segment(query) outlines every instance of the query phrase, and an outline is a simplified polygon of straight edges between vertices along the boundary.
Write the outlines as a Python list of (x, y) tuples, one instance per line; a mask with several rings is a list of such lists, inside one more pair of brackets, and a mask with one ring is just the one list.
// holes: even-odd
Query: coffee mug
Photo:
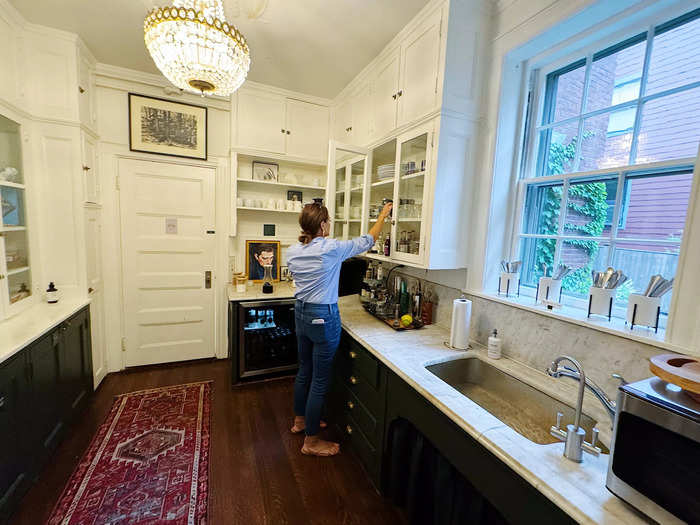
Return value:
[(301, 211), (302, 207), (302, 205), (301, 201), (292, 201), (294, 205), (294, 209), (297, 211)]
[(245, 199), (244, 200), (244, 206), (247, 207), (254, 207), (255, 205), (255, 203), (253, 199), (247, 198)]
[(282, 199), (278, 199), (276, 203), (276, 208), (279, 210), (284, 210), (286, 207), (286, 202)]
[(289, 211), (293, 211), (295, 207), (295, 201), (289, 200), (287, 200), (286, 203), (286, 209)]

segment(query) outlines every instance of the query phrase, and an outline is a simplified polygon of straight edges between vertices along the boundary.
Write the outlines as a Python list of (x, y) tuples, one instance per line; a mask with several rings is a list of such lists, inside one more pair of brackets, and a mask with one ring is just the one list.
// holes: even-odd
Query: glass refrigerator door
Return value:
[[(368, 211), (369, 219), (368, 228), (372, 227), (376, 222), (386, 200), (393, 200), (396, 169), (396, 138), (375, 148), (372, 155), (372, 166), (369, 187), (369, 198)], [(391, 240), (392, 223), (390, 218), (386, 218), (384, 225), (376, 244), (379, 254), (388, 256), (393, 255), (393, 247)]]
[(297, 365), (297, 343), (295, 331), (294, 304), (290, 302), (284, 304), (265, 302), (241, 304), (241, 343), (240, 347), (241, 371), (241, 377), (255, 376), (278, 371), (294, 369)]
[(20, 131), (20, 125), (0, 115), (0, 198), (1, 204), (0, 227), (0, 289), (6, 309), (12, 309), (32, 294), (32, 286), (29, 253), (29, 241), (27, 228), (25, 202), (25, 188), (22, 170)]
[(423, 243), (425, 235), (424, 202), (430, 166), (429, 161), (430, 130), (422, 129), (408, 136), (400, 137), (400, 157), (398, 186), (394, 204), (394, 210), (396, 238), (392, 245), (395, 250), (395, 259), (414, 262), (420, 262), (424, 251)]

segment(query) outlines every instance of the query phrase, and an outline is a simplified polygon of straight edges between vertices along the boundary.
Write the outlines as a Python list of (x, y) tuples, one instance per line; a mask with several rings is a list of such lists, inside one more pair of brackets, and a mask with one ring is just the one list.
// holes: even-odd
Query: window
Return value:
[[(522, 220), (517, 239), (522, 266), (522, 285), (534, 288), (545, 271), (562, 262), (576, 270), (564, 279), (562, 286), (566, 304), (585, 307), (592, 271), (612, 266), (625, 272), (630, 278), (617, 292), (618, 305), (624, 306), (630, 293), (642, 292), (651, 276), (658, 273), (667, 278), (675, 276), (693, 177), (693, 165), (700, 140), (700, 36), (700, 9), (681, 17), (657, 26), (620, 43), (574, 61), (567, 66), (550, 73), (541, 80), (543, 99), (541, 118), (534, 118), (534, 144), (527, 149), (521, 182)], [(667, 293), (661, 305), (667, 313), (671, 297)]]

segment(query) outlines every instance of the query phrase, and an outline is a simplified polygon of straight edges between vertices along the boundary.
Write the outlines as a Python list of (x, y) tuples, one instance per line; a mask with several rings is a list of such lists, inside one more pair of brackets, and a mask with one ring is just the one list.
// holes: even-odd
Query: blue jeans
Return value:
[(294, 386), (294, 410), (296, 416), (305, 416), (306, 435), (312, 436), (318, 434), (320, 426), (320, 418), (325, 395), (328, 388), (335, 353), (340, 342), (341, 324), (337, 304), (317, 304), (307, 303), (297, 300), (295, 304), (295, 322), (298, 345), (299, 367)]

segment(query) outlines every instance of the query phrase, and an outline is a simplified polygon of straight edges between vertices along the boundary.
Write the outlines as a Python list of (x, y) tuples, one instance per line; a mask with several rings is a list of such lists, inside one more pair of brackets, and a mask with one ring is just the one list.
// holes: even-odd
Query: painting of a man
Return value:
[(268, 265), (272, 265), (272, 277), (276, 282), (279, 278), (279, 264), (280, 245), (279, 241), (246, 241), (247, 254), (247, 272), (249, 280), (258, 281), (264, 280), (264, 266)]

